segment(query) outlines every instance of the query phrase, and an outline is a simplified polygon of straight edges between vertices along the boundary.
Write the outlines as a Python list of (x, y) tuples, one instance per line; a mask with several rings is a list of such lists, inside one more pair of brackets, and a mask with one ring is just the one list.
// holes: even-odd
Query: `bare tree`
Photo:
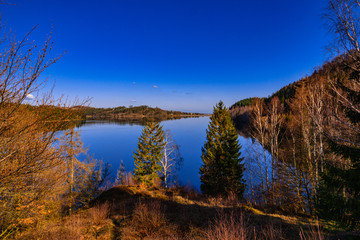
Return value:
[[(359, 103), (355, 101), (354, 96), (359, 94), (360, 88), (360, 81), (358, 76), (360, 73), (360, 50), (359, 45), (360, 23), (360, 0), (329, 0), (329, 8), (325, 16), (328, 21), (328, 26), (331, 32), (334, 33), (334, 41), (331, 47), (332, 52), (337, 55), (337, 58), (341, 60), (340, 64), (348, 69), (348, 78), (346, 79), (333, 72), (328, 73), (328, 80), (331, 84), (332, 88), (331, 97), (335, 96), (335, 100), (344, 107), (357, 114), (360, 114), (360, 108)], [(341, 135), (331, 133), (331, 129), (323, 129), (333, 140), (347, 144), (351, 144), (360, 147), (360, 140), (353, 135), (347, 133), (360, 133), (360, 128), (346, 120), (346, 116), (340, 112), (334, 112), (332, 108), (328, 108), (328, 111), (341, 127)]]
[(119, 166), (119, 167), (117, 171), (116, 180), (115, 178), (115, 183), (116, 185), (120, 185), (125, 184), (127, 175), (126, 169), (124, 163), (122, 159)]
[(69, 214), (73, 213), (72, 212), (73, 206), (75, 202), (75, 194), (74, 192), (84, 177), (85, 176), (78, 176), (88, 174), (91, 170), (91, 165), (90, 165), (78, 160), (77, 155), (82, 153), (86, 153), (86, 149), (83, 147), (83, 143), (81, 141), (79, 132), (75, 131), (73, 127), (64, 132), (64, 133), (60, 139), (59, 144), (60, 142), (60, 149), (64, 157), (64, 171), (68, 176), (67, 181), (67, 185), (68, 190), (67, 192), (68, 198)]
[(342, 55), (347, 55), (351, 56), (355, 60), (359, 60), (358, 56), (352, 51), (358, 52), (360, 51), (359, 44), (360, 25), (359, 27), (360, 17), (359, 13), (360, 5), (360, 0), (330, 0), (328, 10), (324, 17), (328, 20), (328, 29), (334, 33), (334, 41), (330, 48), (335, 56)]
[[(264, 165), (268, 166), (270, 164), (264, 164), (264, 157), (263, 153), (264, 147), (257, 141), (253, 141), (252, 143), (245, 146), (246, 157), (245, 158), (245, 167), (247, 174), (247, 183), (248, 191), (247, 189), (249, 200), (254, 204), (260, 204), (267, 203), (269, 193), (266, 188), (265, 182), (267, 169), (266, 171)], [(266, 159), (269, 161), (269, 158)]]
[(164, 144), (163, 152), (163, 156), (160, 162), (160, 163), (162, 167), (162, 175), (165, 188), (168, 188), (169, 184), (170, 177), (174, 177), (176, 171), (181, 165), (183, 161), (183, 159), (181, 156), (178, 145), (177, 145), (172, 136), (169, 130), (168, 129), (165, 133)]
[[(263, 185), (263, 191), (267, 196), (270, 189), (269, 170), (267, 158), (268, 158), (266, 151), (266, 147), (268, 143), (268, 116), (264, 113), (266, 113), (265, 107), (266, 107), (262, 99), (256, 99), (254, 102), (253, 114), (252, 118), (253, 126), (253, 137), (257, 139), (262, 146), (263, 156), (263, 160), (265, 171), (265, 185)], [(267, 198), (265, 198), (265, 203), (267, 203)]]
[[(360, 182), (360, 169), (359, 165), (360, 147), (360, 50), (359, 45), (360, 23), (360, 0), (329, 0), (329, 8), (326, 17), (328, 21), (329, 28), (334, 34), (333, 52), (340, 55), (334, 59), (338, 66), (327, 72), (327, 79), (331, 86), (331, 90), (327, 91), (329, 102), (326, 106), (327, 113), (331, 120), (330, 124), (323, 124), (322, 129), (323, 133), (327, 136), (329, 150), (334, 153), (329, 159), (320, 189), (319, 200), (319, 210), (320, 214), (327, 218), (345, 223), (351, 226), (359, 225), (360, 186), (354, 182)], [(339, 162), (336, 155), (341, 157), (341, 161)]]
[[(54, 199), (58, 199), (64, 180), (64, 173), (62, 169), (64, 159), (60, 149), (56, 147), (56, 131), (65, 127), (69, 123), (63, 120), (75, 118), (77, 112), (63, 108), (68, 105), (60, 100), (54, 100), (50, 93), (40, 98), (40, 90), (46, 85), (46, 80), (40, 80), (38, 76), (60, 58), (49, 59), (48, 57), (53, 47), (50, 35), (42, 46), (28, 40), (35, 28), (18, 42), (12, 35), (0, 40), (1, 47), (0, 54), (0, 196), (0, 235), (6, 236), (15, 231), (18, 226), (23, 226), (30, 222), (34, 222), (38, 218), (45, 218), (47, 214), (40, 214), (44, 208), (57, 209), (53, 206), (59, 204)], [(27, 223), (23, 219), (28, 219)]]
[(282, 107), (278, 98), (279, 97), (276, 97), (272, 98), (268, 108), (269, 123), (268, 124), (269, 138), (270, 150), (271, 154), (272, 184), (272, 190), (275, 195), (275, 190), (276, 180), (279, 176), (276, 177), (275, 174), (278, 168), (279, 150), (279, 137), (281, 129), (283, 122), (283, 118), (281, 114)]

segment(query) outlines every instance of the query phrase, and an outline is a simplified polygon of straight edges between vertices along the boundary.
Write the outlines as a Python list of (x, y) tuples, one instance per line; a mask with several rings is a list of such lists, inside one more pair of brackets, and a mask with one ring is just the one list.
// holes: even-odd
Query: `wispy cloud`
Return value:
[(135, 81), (131, 83), (134, 85), (137, 83)]
[(153, 88), (160, 88), (156, 85), (153, 85)]
[(31, 100), (35, 99), (35, 96), (31, 94), (28, 94), (26, 97), (27, 100)]
[(130, 100), (130, 102), (136, 102), (138, 100)]

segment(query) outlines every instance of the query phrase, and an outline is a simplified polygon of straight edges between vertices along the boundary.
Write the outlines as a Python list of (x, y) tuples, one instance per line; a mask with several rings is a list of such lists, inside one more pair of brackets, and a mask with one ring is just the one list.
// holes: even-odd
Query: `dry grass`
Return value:
[[(284, 216), (280, 214), (269, 214), (244, 204), (238, 199), (231, 195), (226, 198), (217, 198), (209, 199), (204, 197), (193, 200), (188, 199), (184, 193), (180, 194), (181, 190), (174, 191), (168, 190), (165, 192), (158, 189), (152, 191), (134, 186), (129, 187), (117, 187), (104, 196), (102, 202), (118, 200), (114, 204), (116, 210), (112, 213), (112, 218), (118, 222), (115, 232), (119, 239), (265, 239), (274, 240), (289, 239), (312, 239), (308, 226), (314, 225), (315, 222), (310, 219)], [(303, 238), (300, 235), (300, 225), (304, 227)]]
[(275, 226), (271, 223), (269, 223), (262, 227), (261, 230), (257, 233), (258, 232), (254, 232), (254, 236), (257, 236), (256, 239), (276, 240), (279, 240), (286, 239), (282, 230), (281, 226)]
[(318, 222), (312, 221), (299, 221), (294, 215), (290, 220), (285, 216), (265, 213), (245, 205), (233, 196), (226, 198), (215, 198), (210, 200), (205, 198), (194, 200), (187, 199), (185, 195), (175, 192), (156, 190), (151, 191), (137, 186), (117, 186), (104, 193), (92, 208), (54, 222), (42, 225), (31, 231), (22, 234), (19, 239), (122, 239), (211, 239), (218, 240), (222, 239), (229, 240), (237, 239), (242, 240), (256, 239), (277, 240), (287, 239), (312, 240), (325, 240), (329, 233), (323, 231)]
[(113, 225), (111, 220), (106, 218), (106, 214), (105, 214), (107, 206), (102, 206), (100, 205), (95, 208), (79, 213), (73, 215), (57, 221), (58, 222), (52, 222), (41, 225), (37, 225), (35, 229), (30, 229), (24, 232), (15, 239), (22, 239), (53, 240), (69, 240), (92, 239), (111, 239)]
[(99, 225), (105, 221), (109, 217), (111, 208), (109, 203), (107, 202), (100, 204), (99, 203), (97, 204), (89, 210), (89, 212), (92, 218), (95, 225)]
[(193, 185), (189, 184), (185, 184), (187, 185), (177, 186), (176, 186), (170, 189), (172, 193), (173, 193), (176, 195), (181, 196), (187, 199), (192, 200), (199, 200), (203, 199), (203, 196)]
[(244, 212), (231, 210), (231, 212), (227, 213), (221, 210), (218, 215), (215, 219), (210, 225), (205, 234), (205, 239), (210, 240), (249, 240), (256, 239), (277, 240), (286, 239), (282, 230), (280, 226), (276, 226), (270, 222), (261, 227), (257, 226), (251, 224), (249, 215), (246, 215)]
[(169, 223), (166, 218), (164, 214), (164, 210), (160, 202), (155, 200), (151, 200), (146, 202), (139, 202), (137, 206), (135, 207), (131, 221), (123, 228), (122, 235), (122, 239), (178, 239), (176, 228)]
[(244, 215), (242, 212), (238, 213), (231, 211), (231, 213), (227, 214), (222, 213), (218, 215), (218, 216), (210, 226), (206, 233), (205, 238), (209, 240), (246, 240), (250, 238), (249, 230), (247, 224), (248, 219), (244, 217)]
[(231, 192), (225, 197), (221, 196), (213, 197), (208, 197), (206, 200), (207, 204), (212, 207), (238, 207), (242, 205), (243, 205), (241, 199), (239, 199), (237, 195)]
[(310, 225), (310, 226), (308, 229), (308, 231), (303, 231), (305, 230), (301, 227), (299, 232), (300, 238), (302, 240), (323, 240), (327, 239), (324, 235), (322, 228), (319, 223), (319, 221), (316, 221), (316, 225), (314, 226)]

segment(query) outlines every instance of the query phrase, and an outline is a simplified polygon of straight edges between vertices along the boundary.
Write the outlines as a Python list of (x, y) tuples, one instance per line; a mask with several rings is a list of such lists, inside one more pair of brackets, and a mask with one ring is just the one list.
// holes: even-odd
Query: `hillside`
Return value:
[[(345, 70), (340, 62), (340, 57), (338, 57), (329, 62), (327, 62), (317, 69), (309, 76), (300, 79), (283, 87), (271, 95), (263, 99), (265, 104), (270, 103), (273, 98), (277, 97), (284, 106), (283, 111), (286, 113), (290, 111), (289, 103), (294, 99), (299, 89), (303, 86), (308, 86), (320, 81), (327, 79), (328, 75), (337, 74), (340, 72), (345, 72), (348, 70)], [(248, 135), (249, 130), (250, 117), (253, 103), (255, 99), (260, 99), (257, 97), (253, 97), (240, 100), (233, 104), (229, 109), (237, 129), (244, 135)]]
[(121, 106), (113, 108), (100, 108), (86, 107), (82, 108), (85, 119), (98, 120), (102, 119), (111, 120), (136, 120), (140, 121), (142, 120), (151, 119), (159, 121), (170, 119), (175, 119), (187, 117), (194, 117), (205, 116), (204, 114), (196, 113), (189, 113), (177, 111), (169, 111), (158, 108), (153, 108), (145, 105), (141, 106), (129, 107)]
[(347, 233), (340, 231), (334, 231), (329, 223), (321, 222), (321, 228), (316, 220), (303, 216), (288, 216), (278, 213), (268, 213), (239, 201), (235, 197), (221, 198), (206, 198), (193, 191), (185, 189), (173, 189), (168, 191), (157, 189), (148, 190), (138, 186), (117, 186), (106, 191), (95, 201), (90, 209), (81, 211), (74, 215), (66, 218), (62, 221), (44, 225), (39, 225), (36, 231), (32, 230), (24, 233), (19, 239), (138, 239), (207, 239), (211, 240), (230, 239), (266, 239), (270, 240), (287, 239), (301, 239), (305, 240), (316, 239), (345, 239), (345, 236), (355, 237), (357, 233)]
[[(252, 98), (237, 102), (231, 107), (230, 111), (238, 129), (242, 135), (253, 137), (269, 154), (251, 149), (254, 153), (250, 160), (256, 164), (261, 160), (265, 161), (270, 158), (269, 163), (265, 162), (265, 170), (269, 164), (272, 171), (252, 171), (264, 181), (259, 184), (261, 189), (266, 189), (258, 195), (266, 201), (276, 201), (275, 205), (288, 211), (306, 212), (314, 216), (318, 216), (335, 222), (340, 226), (355, 230), (359, 225), (359, 185), (353, 187), (359, 176), (359, 143), (360, 73), (358, 52), (354, 52), (354, 56), (350, 55), (340, 56), (318, 68), (310, 75), (284, 87), (267, 98)], [(268, 180), (273, 179), (273, 184)]]

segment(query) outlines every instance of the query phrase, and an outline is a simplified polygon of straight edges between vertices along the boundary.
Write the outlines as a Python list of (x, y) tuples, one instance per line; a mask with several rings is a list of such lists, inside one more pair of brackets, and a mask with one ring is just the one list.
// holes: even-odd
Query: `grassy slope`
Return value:
[[(222, 216), (229, 217), (231, 212), (242, 213), (245, 219), (246, 225), (249, 230), (256, 231), (257, 239), (264, 239), (264, 235), (272, 235), (265, 231), (273, 231), (275, 237), (266, 239), (300, 239), (299, 235), (299, 231), (304, 230), (305, 235), (311, 234), (311, 230), (317, 232), (317, 221), (308, 217), (300, 216), (288, 216), (280, 214), (267, 213), (246, 204), (242, 203), (231, 197), (227, 199), (217, 198), (205, 198), (199, 194), (189, 191), (179, 191), (181, 190), (166, 192), (163, 190), (153, 190), (149, 191), (136, 186), (119, 186), (111, 189), (101, 195), (98, 200), (98, 204), (107, 202), (112, 204), (111, 220), (113, 218), (115, 229), (115, 234), (114, 239), (140, 239), (144, 237), (150, 237), (154, 234), (155, 239), (163, 239), (167, 237), (174, 239), (208, 239), (207, 233), (212, 230), (210, 226), (217, 219)], [(340, 230), (337, 234), (333, 225), (327, 222), (321, 222), (321, 225), (325, 228), (331, 239), (336, 239), (343, 234)], [(154, 220), (148, 219), (157, 215), (162, 215)], [(312, 235), (305, 239), (313, 239)]]
[[(248, 235), (248, 239), (262, 239), (301, 239), (299, 233), (303, 229), (304, 239), (320, 239), (315, 237), (318, 233), (315, 220), (307, 217), (289, 216), (278, 214), (270, 214), (240, 202), (233, 198), (224, 199), (218, 198), (204, 198), (200, 194), (190, 191), (173, 190), (166, 192), (162, 190), (149, 190), (136, 186), (117, 186), (103, 193), (97, 200), (93, 207), (66, 218), (41, 225), (34, 231), (30, 231), (22, 235), (22, 239), (225, 239), (240, 239), (238, 233), (242, 231)], [(332, 226), (328, 223), (321, 223), (327, 230), (325, 235), (329, 235), (331, 239), (349, 239), (341, 232), (335, 233)]]

